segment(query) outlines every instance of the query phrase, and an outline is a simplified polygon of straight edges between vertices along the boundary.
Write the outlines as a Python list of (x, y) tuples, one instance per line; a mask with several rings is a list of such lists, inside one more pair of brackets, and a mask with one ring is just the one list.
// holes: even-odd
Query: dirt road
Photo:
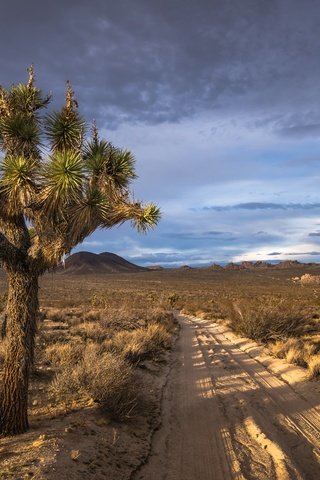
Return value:
[(306, 382), (300, 377), (280, 376), (248, 348), (246, 342), (234, 341), (234, 336), (223, 326), (199, 319), (180, 316), (181, 330), (167, 386), (164, 393), (162, 426), (154, 435), (151, 453), (147, 462), (134, 476), (134, 480), (231, 480), (235, 479), (260, 480), (318, 480), (320, 476), (320, 404), (319, 382)]

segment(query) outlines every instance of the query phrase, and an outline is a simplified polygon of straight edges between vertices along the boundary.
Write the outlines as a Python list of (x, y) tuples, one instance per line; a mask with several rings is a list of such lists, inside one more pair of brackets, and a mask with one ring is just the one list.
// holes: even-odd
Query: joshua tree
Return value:
[(7, 351), (5, 357), (0, 394), (0, 435), (9, 435), (24, 432), (28, 427), (27, 406), (29, 373), (32, 365), (38, 308), (38, 279), (48, 269), (56, 265), (64, 254), (68, 252), (98, 228), (109, 228), (130, 220), (137, 229), (143, 231), (155, 225), (159, 219), (159, 208), (152, 203), (144, 206), (131, 198), (129, 188), (130, 181), (135, 178), (134, 159), (130, 152), (115, 147), (110, 143), (99, 138), (97, 127), (93, 125), (91, 139), (85, 140), (86, 125), (78, 112), (78, 106), (68, 81), (65, 104), (60, 111), (41, 116), (41, 110), (50, 103), (50, 96), (44, 96), (35, 85), (33, 68), (31, 66), (27, 84), (13, 85), (8, 91), (0, 86), (0, 139), (3, 156), (0, 173), (0, 261), (8, 277), (8, 290), (6, 332)]

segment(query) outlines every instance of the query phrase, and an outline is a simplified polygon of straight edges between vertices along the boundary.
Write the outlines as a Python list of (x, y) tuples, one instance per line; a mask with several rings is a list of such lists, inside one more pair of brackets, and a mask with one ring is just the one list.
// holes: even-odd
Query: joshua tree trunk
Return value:
[(3, 320), (2, 321), (2, 322), (0, 334), (0, 338), (3, 340), (5, 338), (6, 334), (6, 329), (7, 317), (5, 313)]
[(33, 361), (34, 345), (34, 341), (36, 330), (36, 321), (38, 310), (38, 276), (31, 273), (27, 268), (22, 270), (8, 272), (9, 282), (7, 310), (7, 317), (6, 340), (8, 346), (5, 361), (1, 388), (0, 393), (0, 435), (8, 435), (25, 432), (28, 428), (28, 418), (27, 413), (29, 376)]

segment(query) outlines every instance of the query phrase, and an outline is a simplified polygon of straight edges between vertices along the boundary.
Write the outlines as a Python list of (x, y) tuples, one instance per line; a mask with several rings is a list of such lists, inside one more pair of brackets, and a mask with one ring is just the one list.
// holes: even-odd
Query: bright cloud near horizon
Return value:
[(95, 119), (102, 134), (115, 144), (133, 150), (139, 179), (131, 185), (136, 198), (158, 202), (162, 210), (162, 220), (157, 228), (146, 235), (135, 233), (128, 224), (109, 231), (98, 231), (76, 249), (96, 252), (111, 251), (142, 265), (157, 264), (172, 266), (248, 260), (285, 260), (320, 261), (320, 60), (320, 4), (315, 0), (182, 0), (90, 0), (75, 0), (50, 2), (13, 0), (2, 5), (2, 23), (0, 33), (0, 48), (2, 63), (0, 84), (6, 86), (26, 79), (26, 66), (34, 62), (39, 86), (45, 91), (53, 91), (53, 109), (62, 104), (66, 80), (70, 79), (84, 117), (89, 122)]

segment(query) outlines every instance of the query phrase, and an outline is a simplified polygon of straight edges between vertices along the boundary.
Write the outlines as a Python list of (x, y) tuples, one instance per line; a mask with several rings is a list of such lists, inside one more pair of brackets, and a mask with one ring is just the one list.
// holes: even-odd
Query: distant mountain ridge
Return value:
[(64, 265), (60, 263), (58, 267), (55, 269), (56, 273), (65, 274), (83, 275), (92, 274), (119, 273), (140, 272), (147, 269), (136, 265), (113, 253), (105, 252), (97, 254), (91, 252), (83, 251), (82, 252), (78, 252), (71, 255), (66, 259)]
[[(57, 274), (77, 275), (100, 274), (125, 273), (146, 271), (167, 270), (171, 270), (171, 268), (166, 268), (156, 265), (148, 267), (142, 267), (126, 260), (117, 254), (105, 252), (99, 254), (83, 251), (70, 255), (66, 260), (64, 266), (61, 262), (55, 270)], [(303, 263), (296, 260), (285, 260), (278, 263), (271, 263), (264, 261), (244, 261), (240, 263), (229, 263), (223, 266), (218, 264), (213, 264), (209, 266), (195, 267), (184, 265), (180, 267), (172, 268), (172, 270), (188, 271), (189, 270), (214, 270), (221, 271), (225, 270), (236, 271), (244, 270), (285, 269), (317, 265), (318, 264)]]
[(264, 261), (244, 261), (240, 263), (229, 263), (223, 266), (215, 264), (204, 268), (216, 270), (242, 270), (263, 269), (284, 269), (297, 267), (301, 267), (313, 265), (318, 265), (314, 263), (306, 263), (300, 262), (296, 260), (284, 260), (277, 263), (271, 263)]

